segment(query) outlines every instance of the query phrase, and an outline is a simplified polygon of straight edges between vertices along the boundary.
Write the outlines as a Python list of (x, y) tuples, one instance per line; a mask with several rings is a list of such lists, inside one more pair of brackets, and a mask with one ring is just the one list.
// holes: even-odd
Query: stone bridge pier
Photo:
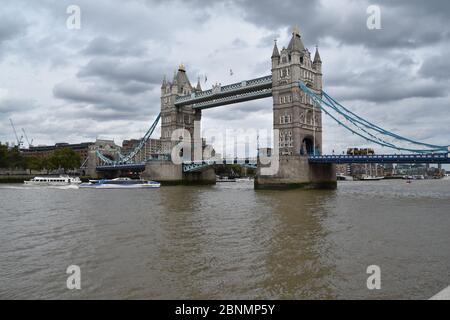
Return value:
[(154, 160), (147, 163), (144, 173), (142, 175), (145, 179), (149, 179), (161, 182), (162, 185), (188, 185), (192, 184), (199, 185), (216, 184), (216, 177), (214, 168), (210, 166), (194, 172), (183, 172), (182, 164), (175, 164), (168, 160)]
[(336, 174), (336, 169), (334, 164), (310, 164), (307, 156), (293, 155), (282, 155), (279, 160), (279, 168), (277, 173), (273, 175), (265, 175), (261, 174), (261, 170), (266, 166), (258, 162), (257, 172), (254, 182), (254, 189), (290, 189), (294, 188), (311, 189), (334, 189), (337, 187)]

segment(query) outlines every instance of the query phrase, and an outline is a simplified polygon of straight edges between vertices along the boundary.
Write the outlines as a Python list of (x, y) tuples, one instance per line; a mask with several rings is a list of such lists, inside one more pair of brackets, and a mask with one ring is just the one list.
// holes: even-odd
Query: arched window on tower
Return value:
[(303, 123), (304, 123), (304, 113), (302, 112), (301, 111), (300, 115), (299, 119), (300, 117), (300, 122)]

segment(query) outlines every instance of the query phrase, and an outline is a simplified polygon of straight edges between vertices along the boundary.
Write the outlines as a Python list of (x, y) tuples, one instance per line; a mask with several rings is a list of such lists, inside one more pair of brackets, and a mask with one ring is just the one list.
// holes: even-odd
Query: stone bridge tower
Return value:
[[(196, 142), (201, 144), (200, 129), (199, 127), (195, 133), (194, 126), (196, 121), (200, 122), (201, 118), (201, 110), (192, 108), (192, 105), (177, 106), (175, 104), (177, 97), (191, 95), (202, 91), (199, 80), (196, 87), (192, 86), (189, 80), (184, 66), (180, 65), (171, 82), (164, 79), (161, 88), (161, 146), (163, 154), (172, 154), (172, 149), (183, 137), (174, 137), (174, 141), (172, 141), (172, 135), (175, 130), (180, 129), (185, 129), (190, 133), (191, 139), (191, 154), (184, 154), (183, 158), (188, 158), (193, 159)], [(183, 172), (182, 164), (177, 164), (170, 160), (161, 159), (147, 162), (145, 170), (142, 177), (158, 181), (165, 185), (178, 184), (215, 184), (216, 180), (214, 169), (210, 167), (194, 172)]]
[(201, 91), (200, 83), (199, 80), (195, 89), (191, 84), (189, 80), (184, 66), (180, 65), (171, 82), (164, 79), (161, 88), (161, 142), (162, 152), (166, 154), (170, 154), (173, 146), (178, 142), (176, 141), (171, 141), (172, 133), (177, 129), (185, 129), (189, 131), (193, 139), (194, 137), (194, 121), (201, 121), (201, 110), (195, 110), (190, 106), (185, 106), (179, 107), (175, 106), (175, 99), (180, 96), (184, 96)]
[[(278, 141), (272, 142), (279, 147), (279, 155), (278, 168), (274, 174), (264, 175), (261, 170), (265, 165), (259, 162), (255, 180), (255, 189), (294, 188), (292, 187), (309, 188), (336, 188), (336, 181), (335, 166), (326, 164), (322, 165), (310, 164), (307, 156), (322, 154), (322, 113), (320, 107), (313, 105), (311, 100), (298, 86), (299, 80), (303, 81), (312, 91), (320, 95), (322, 88), (322, 62), (317, 48), (313, 59), (303, 43), (298, 28), (294, 28), (289, 45), (280, 51), (275, 43), (271, 59), (272, 63), (273, 128), (278, 129), (279, 135)], [(272, 161), (277, 161), (272, 157)]]
[(279, 141), (279, 145), (280, 155), (293, 155), (320, 154), (322, 150), (322, 116), (320, 108), (313, 106), (312, 102), (298, 86), (298, 81), (301, 80), (313, 91), (320, 95), (322, 88), (322, 63), (317, 47), (316, 50), (314, 60), (312, 61), (309, 50), (304, 47), (298, 28), (294, 28), (290, 42), (287, 48), (282, 48), (280, 53), (275, 42), (272, 57), (272, 76), (273, 82), (272, 86), (273, 102), (273, 123), (274, 129), (278, 129), (280, 134)]

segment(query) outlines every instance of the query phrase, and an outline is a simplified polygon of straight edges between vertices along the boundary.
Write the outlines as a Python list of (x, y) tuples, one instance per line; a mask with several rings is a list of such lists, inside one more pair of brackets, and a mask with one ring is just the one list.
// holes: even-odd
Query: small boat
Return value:
[(244, 177), (246, 178), (236, 178), (235, 181), (238, 182), (249, 182), (255, 180), (249, 177)]
[(354, 180), (352, 176), (350, 176), (342, 174), (337, 174), (336, 177), (338, 181), (352, 181)]
[(236, 179), (234, 178), (226, 177), (228, 176), (222, 177), (216, 176), (216, 182), (236, 182)]
[(362, 176), (360, 180), (369, 181), (376, 181), (384, 179), (384, 177), (382, 176), (374, 176), (364, 175), (366, 176)]
[(135, 180), (128, 178), (117, 178), (113, 179), (89, 180), (89, 183), (83, 183), (78, 186), (81, 188), (85, 188), (106, 189), (122, 189), (155, 188), (159, 188), (160, 184), (159, 182), (143, 180)]
[(79, 177), (71, 177), (67, 175), (60, 175), (59, 177), (43, 176), (41, 177), (37, 176), (30, 180), (24, 182), (25, 185), (40, 186), (58, 186), (77, 185), (81, 184), (81, 181)]

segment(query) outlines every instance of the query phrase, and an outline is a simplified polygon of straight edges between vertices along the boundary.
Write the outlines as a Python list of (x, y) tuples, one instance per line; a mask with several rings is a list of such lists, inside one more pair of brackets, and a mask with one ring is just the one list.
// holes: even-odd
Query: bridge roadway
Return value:
[[(450, 164), (450, 153), (435, 153), (433, 154), (402, 154), (398, 155), (392, 154), (368, 155), (315, 155), (308, 156), (309, 163), (381, 163), (411, 163)], [(252, 158), (242, 159), (235, 158), (237, 159), (230, 159), (210, 160), (189, 162), (183, 163), (183, 171), (186, 172), (198, 171), (205, 167), (217, 164), (237, 164), (254, 168), (256, 168), (256, 159)], [(141, 171), (145, 171), (145, 162), (136, 163), (97, 166), (96, 169), (99, 172), (115, 171), (120, 170)]]

